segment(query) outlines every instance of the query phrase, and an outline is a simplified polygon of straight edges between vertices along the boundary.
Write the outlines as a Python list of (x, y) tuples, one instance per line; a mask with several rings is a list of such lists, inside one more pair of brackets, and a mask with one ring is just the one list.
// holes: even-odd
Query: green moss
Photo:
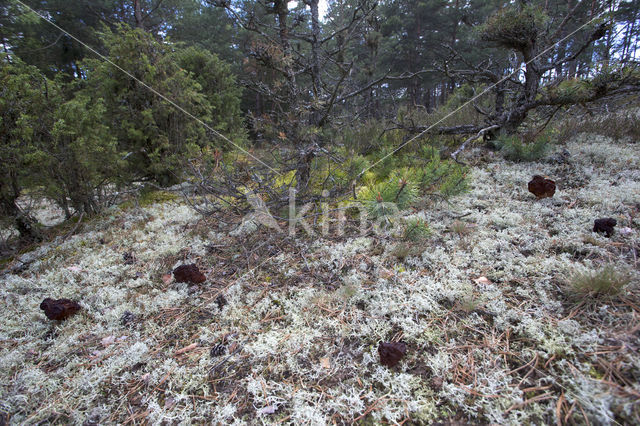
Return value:
[(143, 190), (139, 197), (137, 199), (137, 204), (135, 198), (124, 201), (119, 206), (121, 210), (128, 210), (137, 206), (144, 208), (157, 203), (162, 203), (179, 200), (180, 196), (170, 191), (158, 190)]
[(470, 313), (482, 306), (484, 302), (482, 298), (477, 295), (473, 294), (472, 289), (470, 289), (470, 292), (466, 294), (458, 300), (457, 304), (459, 309), (467, 313)]
[(588, 373), (590, 377), (591, 377), (597, 380), (602, 380), (604, 377), (604, 373), (598, 370), (593, 366), (591, 366)]
[(344, 301), (348, 301), (355, 296), (358, 292), (358, 288), (354, 285), (350, 284), (345, 284), (347, 285), (342, 286), (339, 292), (339, 297)]
[(431, 343), (438, 345), (444, 345), (444, 334), (442, 330), (435, 327), (431, 327), (425, 329), (420, 337), (426, 342)]
[(0, 269), (2, 269), (9, 265), (15, 258), (14, 256), (8, 256), (10, 257), (0, 258)]
[(167, 191), (157, 190), (159, 191), (152, 191), (146, 194), (143, 194), (140, 201), (142, 207), (146, 207), (156, 203), (164, 203), (170, 201), (174, 201), (180, 198), (177, 194)]

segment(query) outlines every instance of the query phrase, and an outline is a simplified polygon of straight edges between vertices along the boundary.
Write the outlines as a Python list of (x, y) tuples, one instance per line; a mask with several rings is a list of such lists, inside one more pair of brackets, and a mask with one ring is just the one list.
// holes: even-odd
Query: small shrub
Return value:
[(392, 255), (396, 257), (398, 260), (402, 261), (406, 259), (409, 255), (411, 250), (411, 246), (407, 244), (397, 244), (392, 250)]
[(600, 135), (610, 137), (617, 140), (621, 139), (640, 140), (640, 120), (637, 118), (640, 113), (637, 109), (628, 111), (619, 111), (614, 113), (595, 116), (576, 116), (567, 118), (558, 125), (558, 140), (561, 144), (567, 142), (577, 135), (583, 133)]
[(378, 120), (370, 120), (352, 127), (347, 127), (333, 135), (332, 139), (339, 145), (343, 145), (349, 150), (358, 153), (366, 153), (379, 150), (385, 146), (396, 146), (402, 142), (402, 132), (399, 130), (385, 131), (387, 125), (384, 121)]
[(614, 265), (609, 265), (597, 271), (580, 272), (573, 275), (570, 279), (568, 283), (570, 290), (578, 297), (582, 299), (593, 298), (601, 296), (607, 296), (611, 297), (617, 295), (631, 281), (631, 277), (627, 272), (619, 271)]
[[(476, 109), (476, 105), (485, 110), (492, 110), (496, 107), (493, 98), (489, 96), (483, 96), (472, 102), (467, 102), (486, 88), (485, 84), (477, 84), (471, 85), (466, 83), (454, 89), (445, 102), (432, 111), (428, 111), (424, 108), (413, 108), (399, 107), (394, 123), (400, 123), (409, 130), (418, 125), (426, 127), (434, 125), (446, 127), (458, 125), (462, 123), (480, 123), (485, 117)], [(419, 153), (421, 146), (431, 146), (439, 149), (447, 147), (455, 149), (461, 142), (458, 135), (439, 135), (433, 134), (422, 138), (420, 143), (410, 144), (403, 148), (403, 152), (412, 151)], [(413, 136), (412, 132), (403, 136), (406, 138)]]
[(467, 176), (468, 168), (462, 166), (451, 160), (442, 160), (439, 153), (433, 151), (430, 147), (426, 147), (423, 152), (424, 157), (429, 159), (428, 163), (415, 171), (415, 179), (421, 191), (429, 193), (436, 193), (440, 195), (445, 199), (462, 193), (468, 190), (469, 184)]
[[(195, 157), (207, 146), (227, 147), (216, 138), (212, 138), (203, 126), (177, 110), (167, 102), (157, 100), (157, 96), (133, 83), (129, 77), (121, 73), (114, 73), (111, 65), (101, 60), (85, 59), (82, 64), (82, 73), (87, 76), (82, 83), (82, 91), (92, 99), (103, 98), (104, 104), (103, 125), (112, 131), (107, 135), (117, 142), (117, 150), (124, 154), (126, 173), (122, 176), (130, 182), (144, 178), (151, 179), (161, 186), (168, 186), (179, 183), (185, 178), (185, 159)], [(184, 49), (172, 44), (158, 41), (150, 33), (120, 25), (113, 31), (107, 29), (100, 35), (109, 57), (130, 72), (172, 99), (178, 99), (181, 106), (213, 128), (231, 137), (234, 141), (242, 143), (245, 136), (240, 108), (240, 90), (226, 64), (207, 51), (193, 47)]]
[(457, 308), (462, 311), (466, 313), (470, 313), (481, 307), (485, 303), (481, 298), (477, 296), (472, 293), (469, 293), (460, 298), (456, 303)]
[[(466, 168), (455, 166), (452, 167), (440, 186), (438, 193), (445, 199), (467, 192), (469, 189), (469, 180), (467, 176)], [(453, 164), (453, 162), (449, 162), (449, 166)]]
[(456, 234), (460, 237), (462, 237), (470, 233), (472, 228), (471, 225), (459, 220), (456, 220), (450, 225), (449, 230), (452, 232)]
[(111, 129), (103, 120), (106, 110), (104, 103), (101, 99), (92, 99), (80, 91), (73, 99), (60, 105), (54, 115), (56, 121), (51, 130), (51, 140), (34, 154), (44, 167), (41, 173), (42, 184), (46, 196), (56, 201), (65, 212), (67, 218), (71, 216), (70, 208), (78, 212), (94, 214), (109, 206), (114, 198), (109, 193), (113, 191), (113, 185), (122, 183), (120, 177), (123, 173), (124, 162), (117, 146), (117, 141)]
[(327, 171), (320, 176), (323, 182), (327, 179), (327, 173), (331, 173), (331, 178), (335, 179), (336, 183), (339, 185), (349, 185), (353, 180), (357, 178), (359, 174), (370, 166), (370, 162), (363, 156), (347, 151), (340, 152), (338, 153), (346, 158), (345, 163), (341, 167), (335, 168), (329, 171), (329, 169), (325, 167)]
[(431, 231), (429, 227), (425, 221), (419, 218), (413, 218), (407, 220), (405, 225), (403, 237), (405, 240), (414, 241), (420, 241), (430, 237)]
[(371, 158), (371, 163), (376, 165), (372, 170), (379, 180), (384, 179), (391, 176), (392, 172), (402, 165), (401, 157), (401, 153), (394, 153), (394, 147), (390, 146), (385, 146)]
[(416, 244), (406, 243), (400, 243), (393, 247), (391, 251), (391, 255), (395, 256), (399, 261), (404, 261), (408, 257), (420, 256), (423, 250), (420, 246)]
[(395, 215), (398, 211), (406, 208), (417, 199), (417, 188), (415, 184), (412, 180), (397, 173), (393, 173), (393, 176), (388, 181), (376, 184), (366, 186), (360, 190), (359, 199), (363, 201), (366, 206), (370, 219), (376, 219)]
[(531, 142), (525, 143), (519, 136), (503, 136), (499, 143), (501, 146), (501, 153), (505, 159), (516, 162), (524, 162), (537, 161), (544, 157), (550, 146), (548, 134), (541, 135)]

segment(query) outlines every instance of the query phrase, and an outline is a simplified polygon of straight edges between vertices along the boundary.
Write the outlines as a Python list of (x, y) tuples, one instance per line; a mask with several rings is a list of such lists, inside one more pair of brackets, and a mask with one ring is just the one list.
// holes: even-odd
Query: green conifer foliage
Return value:
[(19, 206), (17, 201), (23, 191), (33, 180), (33, 171), (39, 166), (34, 163), (32, 155), (36, 146), (46, 139), (51, 122), (53, 105), (52, 99), (57, 91), (55, 85), (39, 72), (37, 68), (25, 64), (17, 58), (2, 54), (0, 58), (0, 165), (0, 217), (7, 219), (15, 225), (22, 236), (38, 237), (38, 230), (28, 211)]
[[(86, 86), (93, 96), (104, 99), (108, 124), (118, 140), (118, 148), (126, 156), (129, 179), (150, 179), (162, 185), (168, 185), (181, 181), (184, 161), (213, 143), (220, 144), (214, 135), (208, 134), (204, 126), (110, 64), (99, 60), (85, 60), (88, 75)], [(238, 91), (231, 78), (220, 78), (228, 70), (213, 55), (201, 53), (199, 59), (197, 49), (189, 49), (183, 53), (174, 45), (157, 41), (149, 34), (141, 30), (120, 26), (116, 32), (105, 31), (103, 38), (111, 60), (147, 85), (152, 87), (204, 122), (223, 131), (233, 130), (240, 134), (240, 114), (237, 97)], [(177, 60), (183, 61), (186, 68), (181, 67)], [(203, 73), (195, 78), (195, 71)]]
[(63, 207), (69, 217), (69, 202), (75, 211), (89, 213), (96, 213), (105, 205), (108, 193), (113, 188), (110, 184), (121, 183), (123, 161), (117, 150), (116, 139), (104, 121), (105, 106), (101, 100), (94, 101), (85, 93), (80, 92), (72, 99), (60, 105), (55, 112), (55, 122), (52, 129), (50, 142), (40, 148), (41, 162), (45, 165), (41, 175), (46, 195)]

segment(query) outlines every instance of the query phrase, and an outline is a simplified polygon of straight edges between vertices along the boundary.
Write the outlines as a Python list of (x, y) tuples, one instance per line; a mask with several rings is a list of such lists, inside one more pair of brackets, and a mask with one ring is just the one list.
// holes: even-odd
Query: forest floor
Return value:
[[(428, 239), (414, 244), (389, 235), (359, 234), (355, 220), (342, 236), (308, 236), (299, 227), (296, 238), (261, 227), (242, 225), (236, 216), (205, 220), (178, 199), (148, 205), (115, 207), (104, 215), (81, 224), (73, 235), (43, 244), (9, 262), (0, 278), (0, 423), (193, 423), (293, 423), (297, 424), (439, 422), (563, 424), (567, 423), (640, 424), (640, 298), (638, 256), (640, 249), (640, 149), (634, 143), (581, 134), (538, 163), (511, 163), (494, 153), (476, 147), (465, 157), (472, 162), (471, 191), (446, 202), (425, 200), (420, 207), (403, 213), (423, 218), (433, 231)], [(616, 297), (578, 296), (567, 284), (576, 272), (598, 270), (606, 264), (632, 275), (631, 283)], [(45, 297), (77, 299), (84, 309), (61, 323), (47, 320), (38, 305)], [(406, 342), (407, 354), (394, 368), (381, 365), (378, 353), (379, 342)], [(537, 200), (526, 188), (533, 174), (547, 175), (559, 185), (554, 198)], [(195, 262), (208, 278), (203, 284), (175, 283), (170, 273), (178, 265)], [(611, 216), (618, 221), (612, 237), (592, 232), (593, 220)]]

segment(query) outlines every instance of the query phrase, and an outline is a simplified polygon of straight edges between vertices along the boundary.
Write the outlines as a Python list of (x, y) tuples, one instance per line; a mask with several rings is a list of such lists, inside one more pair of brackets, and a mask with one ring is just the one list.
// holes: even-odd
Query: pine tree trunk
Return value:
[(141, 4), (141, 0), (134, 0), (134, 16), (136, 27), (144, 30), (143, 18), (142, 13)]
[(319, 4), (319, 0), (306, 0), (305, 3), (311, 8), (311, 27), (312, 31), (311, 44), (311, 61), (312, 89), (314, 101), (312, 106), (313, 110), (310, 116), (310, 124), (314, 126), (321, 126), (325, 124), (321, 122), (323, 114), (317, 107), (321, 89), (320, 84), (320, 65), (319, 60), (320, 38)]
[(26, 212), (25, 212), (18, 206), (17, 202), (20, 192), (17, 180), (14, 176), (9, 176), (8, 179), (10, 183), (0, 195), (0, 214), (12, 218), (19, 233), (21, 238), (28, 238), (32, 240), (41, 240), (41, 234), (37, 226), (37, 222)]

